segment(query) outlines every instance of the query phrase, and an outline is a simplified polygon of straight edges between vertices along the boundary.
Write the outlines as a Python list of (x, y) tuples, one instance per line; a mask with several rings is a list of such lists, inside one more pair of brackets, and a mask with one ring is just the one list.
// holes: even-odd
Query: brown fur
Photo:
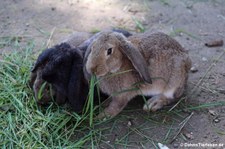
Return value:
[[(147, 111), (155, 111), (177, 100), (182, 96), (188, 76), (188, 72), (191, 66), (191, 62), (186, 51), (181, 46), (178, 42), (167, 35), (163, 33), (152, 33), (148, 32), (131, 36), (127, 38), (118, 33), (106, 32), (102, 32), (99, 36), (86, 50), (91, 52), (87, 57), (86, 68), (88, 73), (95, 74), (100, 80), (100, 89), (106, 93), (113, 96), (110, 104), (103, 112), (99, 114), (98, 118), (102, 118), (106, 116), (112, 117), (118, 114), (126, 105), (131, 99), (137, 95), (141, 94), (153, 97), (148, 100), (143, 109)], [(112, 53), (107, 56), (107, 51), (112, 47)], [(125, 92), (122, 91), (132, 89), (136, 87), (136, 90)], [(120, 74), (115, 73), (132, 70), (128, 72)], [(144, 61), (140, 60), (143, 56)], [(119, 92), (123, 92), (119, 94), (114, 95)], [(152, 79), (148, 79), (150, 75)], [(144, 71), (146, 70), (148, 74)], [(114, 75), (110, 77), (113, 73)]]

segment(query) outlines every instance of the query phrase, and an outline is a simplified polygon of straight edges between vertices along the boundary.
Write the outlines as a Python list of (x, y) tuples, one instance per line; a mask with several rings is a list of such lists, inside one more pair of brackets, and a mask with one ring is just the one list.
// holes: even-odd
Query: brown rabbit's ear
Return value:
[(92, 49), (88, 46), (102, 33), (100, 32), (98, 33), (97, 33), (90, 38), (85, 41), (80, 45), (79, 44), (78, 49), (82, 50), (80, 51), (85, 51), (84, 55), (83, 53), (84, 57), (83, 62), (86, 63), (87, 61), (88, 55), (90, 54), (91, 50)]
[(91, 52), (91, 47), (88, 45), (92, 44), (92, 43), (98, 36), (102, 34), (102, 32), (98, 32), (100, 33), (97, 33), (90, 38), (85, 41), (79, 46), (77, 47), (82, 51), (84, 51), (83, 62), (84, 66), (83, 69), (84, 75), (87, 80), (90, 80), (91, 78), (91, 74), (88, 73), (85, 66), (89, 55)]
[(126, 40), (126, 37), (120, 33), (115, 33), (115, 32), (111, 34), (113, 34), (115, 35), (117, 39), (121, 42), (121, 45), (120, 45), (123, 50), (122, 51), (128, 58), (132, 63), (135, 68), (139, 73), (140, 75), (144, 80), (145, 81), (151, 84), (152, 82), (150, 75), (148, 71), (148, 66), (146, 61), (140, 52), (130, 41)]

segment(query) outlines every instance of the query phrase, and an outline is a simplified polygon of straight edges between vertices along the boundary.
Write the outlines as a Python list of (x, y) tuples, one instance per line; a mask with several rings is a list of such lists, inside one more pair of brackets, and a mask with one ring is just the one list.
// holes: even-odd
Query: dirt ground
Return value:
[[(175, 108), (174, 112), (166, 113), (171, 107), (155, 113), (146, 113), (141, 110), (142, 106), (138, 99), (131, 102), (125, 110), (120, 114), (116, 120), (109, 121), (104, 127), (110, 127), (105, 132), (104, 143), (100, 144), (98, 148), (125, 148), (125, 143), (127, 148), (155, 148), (155, 142), (161, 142), (171, 148), (197, 148), (189, 145), (200, 143), (217, 144), (224, 144), (223, 147), (211, 147), (205, 146), (205, 148), (225, 148), (225, 106), (221, 105), (220, 101), (225, 102), (225, 47), (214, 47), (210, 48), (205, 46), (206, 42), (217, 40), (225, 40), (225, 0), (128, 0), (67, 0), (50, 0), (46, 1), (42, 0), (0, 0), (0, 37), (14, 36), (21, 37), (21, 43), (26, 42), (28, 38), (34, 39), (36, 48), (39, 54), (41, 49), (55, 44), (74, 31), (85, 31), (92, 32), (112, 27), (119, 27), (124, 28), (132, 32), (137, 32), (143, 30), (142, 26), (147, 30), (158, 30), (166, 33), (172, 36), (179, 41), (184, 48), (188, 50), (194, 67), (199, 71), (189, 74), (188, 88), (187, 92), (188, 98)], [(10, 46), (5, 46), (1, 48), (1, 52), (11, 50)], [(187, 143), (185, 147), (182, 143)], [(198, 148), (203, 148), (203, 146), (198, 146)]]

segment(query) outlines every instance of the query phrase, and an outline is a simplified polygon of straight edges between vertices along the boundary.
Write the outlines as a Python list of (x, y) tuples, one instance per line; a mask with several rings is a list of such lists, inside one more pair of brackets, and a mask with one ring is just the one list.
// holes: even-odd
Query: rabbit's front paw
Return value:
[(143, 110), (148, 112), (151, 111), (155, 112), (156, 111), (160, 109), (165, 105), (167, 105), (168, 101), (168, 99), (163, 95), (162, 94), (154, 96), (147, 101), (143, 107)]
[(122, 109), (123, 108), (120, 109), (109, 106), (110, 107), (105, 108), (102, 112), (97, 115), (96, 119), (100, 119), (98, 120), (103, 119), (101, 120), (105, 119), (109, 119), (112, 118), (118, 114)]
[(105, 111), (103, 111), (97, 115), (96, 119), (101, 120), (107, 119), (112, 117), (112, 115), (111, 115)]
[(112, 118), (116, 116), (116, 115), (120, 113), (127, 104), (129, 100), (122, 98), (123, 99), (119, 98), (115, 98), (110, 102), (109, 106), (104, 109), (104, 111), (103, 111), (96, 117), (97, 119)]

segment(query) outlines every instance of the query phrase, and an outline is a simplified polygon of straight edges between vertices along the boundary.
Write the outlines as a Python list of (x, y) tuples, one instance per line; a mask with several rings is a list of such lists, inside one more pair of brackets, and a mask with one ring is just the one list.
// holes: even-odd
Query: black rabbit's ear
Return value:
[(73, 110), (73, 111), (77, 112), (81, 112), (83, 108), (87, 96), (81, 96), (81, 93), (84, 92), (87, 94), (86, 88), (84, 88), (84, 83), (83, 85), (84, 80), (82, 66), (77, 63), (79, 62), (75, 61), (73, 63), (70, 75), (70, 77), (68, 85), (68, 101), (70, 105)]
[(121, 33), (126, 37), (132, 36), (132, 34), (126, 30), (125, 29), (115, 28), (112, 30), (114, 32)]
[(61, 93), (62, 92), (58, 92), (57, 90), (56, 95), (56, 97), (55, 101), (58, 105), (62, 105), (65, 104), (66, 100), (66, 95)]
[(34, 66), (31, 71), (31, 72), (35, 72), (40, 66), (45, 65), (50, 61), (49, 67), (50, 65), (52, 66), (56, 65), (62, 61), (64, 60), (67, 55), (67, 54), (71, 49), (70, 45), (66, 43), (62, 43), (60, 44), (55, 46), (51, 48), (44, 50), (39, 56)]
[(71, 48), (71, 53), (73, 57), (73, 58), (75, 61), (79, 61), (79, 62), (83, 63), (83, 59), (84, 55), (83, 51), (82, 51), (78, 48), (73, 48), (72, 50)]
[(39, 55), (39, 56), (34, 66), (31, 70), (31, 72), (35, 72), (40, 66), (45, 65), (53, 53), (54, 53), (55, 49), (56, 48), (50, 48), (45, 50)]
[(63, 50), (65, 50), (66, 51), (71, 49), (71, 46), (67, 43), (64, 42), (58, 45), (56, 45), (56, 49)]
[(67, 44), (66, 43), (62, 43), (62, 44), (55, 46), (55, 49), (53, 53), (51, 54), (47, 63), (43, 69), (42, 74), (44, 80), (44, 77), (50, 76), (54, 74), (61, 65), (66, 65), (72, 61), (72, 56), (73, 56), (71, 47)]

